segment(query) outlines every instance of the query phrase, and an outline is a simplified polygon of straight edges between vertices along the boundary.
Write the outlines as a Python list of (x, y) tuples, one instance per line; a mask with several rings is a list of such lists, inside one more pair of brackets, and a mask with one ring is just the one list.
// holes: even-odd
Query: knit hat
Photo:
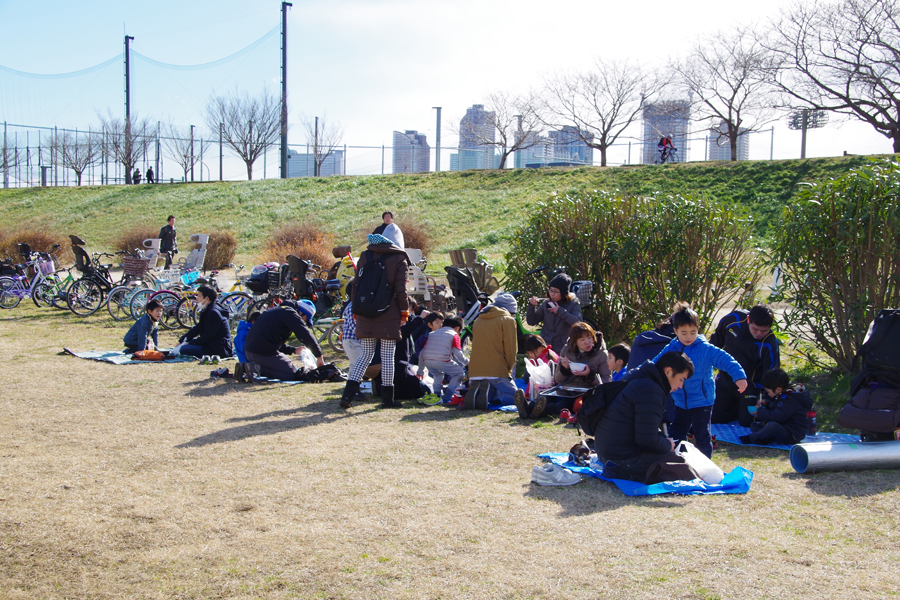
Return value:
[(496, 296), (493, 303), (494, 306), (501, 308), (509, 312), (510, 314), (515, 315), (518, 307), (515, 297), (508, 293), (501, 293)]
[(304, 299), (297, 302), (297, 308), (299, 313), (305, 314), (308, 318), (311, 323), (316, 313), (316, 308), (313, 302), (309, 300)]
[(392, 240), (380, 234), (369, 234), (367, 237), (368, 244), (372, 245), (383, 244), (395, 244)]
[(573, 280), (570, 276), (564, 273), (560, 273), (550, 281), (548, 287), (552, 287), (559, 290), (564, 299), (569, 293), (571, 284)]

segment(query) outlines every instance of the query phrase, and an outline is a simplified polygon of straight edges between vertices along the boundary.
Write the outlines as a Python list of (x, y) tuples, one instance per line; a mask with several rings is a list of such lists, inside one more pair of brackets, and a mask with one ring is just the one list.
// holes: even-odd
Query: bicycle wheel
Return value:
[(180, 326), (184, 328), (190, 328), (197, 324), (196, 303), (194, 297), (187, 297), (179, 299), (175, 309), (176, 319)]
[(125, 321), (132, 317), (131, 312), (130, 303), (134, 294), (139, 288), (128, 286), (117, 286), (110, 291), (107, 297), (107, 309), (112, 318), (117, 321)]
[(73, 283), (68, 294), (68, 304), (71, 311), (75, 314), (81, 316), (88, 316), (97, 312), (103, 304), (103, 293), (99, 285), (91, 279), (81, 279)]
[(344, 322), (344, 319), (339, 319), (332, 324), (327, 333), (327, 341), (332, 350), (339, 353), (343, 353), (342, 335)]
[(58, 293), (59, 282), (51, 279), (45, 279), (36, 285), (32, 292), (31, 296), (34, 304), (40, 308), (48, 307), (52, 305), (54, 299)]
[(167, 290), (163, 290), (152, 295), (151, 299), (157, 300), (162, 305), (163, 313), (159, 321), (160, 325), (163, 329), (176, 329), (180, 325), (177, 318), (177, 307), (179, 302), (182, 298), (177, 294)]
[(228, 316), (229, 324), (232, 330), (236, 329), (241, 320), (245, 320), (250, 314), (249, 309), (252, 303), (252, 298), (249, 294), (242, 292), (233, 292), (219, 295), (221, 306), (228, 310)]
[(460, 335), (461, 351), (467, 360), (470, 358), (472, 341), (472, 333), (470, 329), (464, 329)]
[(18, 281), (10, 277), (0, 277), (0, 308), (9, 309), (15, 308), (21, 302), (21, 297), (16, 293), (23, 289)]
[(144, 309), (151, 296), (155, 293), (155, 290), (149, 289), (142, 289), (135, 292), (131, 298), (129, 304), (129, 311), (133, 320), (138, 320), (144, 313)]

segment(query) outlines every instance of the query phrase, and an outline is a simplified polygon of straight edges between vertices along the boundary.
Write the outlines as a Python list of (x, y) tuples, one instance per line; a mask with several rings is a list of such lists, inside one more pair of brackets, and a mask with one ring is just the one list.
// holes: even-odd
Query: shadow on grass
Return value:
[(805, 482), (807, 489), (813, 493), (825, 496), (837, 496), (851, 499), (878, 495), (900, 489), (897, 470), (870, 470), (862, 471), (827, 472), (802, 474), (794, 472), (781, 474), (784, 479), (800, 482)]
[(533, 483), (527, 484), (524, 496), (533, 500), (556, 503), (562, 511), (559, 516), (564, 518), (584, 516), (631, 506), (655, 508), (669, 508), (682, 507), (691, 500), (687, 496), (663, 495), (633, 497), (624, 495), (613, 483), (590, 477), (584, 476), (582, 483), (571, 486), (559, 487), (539, 486)]

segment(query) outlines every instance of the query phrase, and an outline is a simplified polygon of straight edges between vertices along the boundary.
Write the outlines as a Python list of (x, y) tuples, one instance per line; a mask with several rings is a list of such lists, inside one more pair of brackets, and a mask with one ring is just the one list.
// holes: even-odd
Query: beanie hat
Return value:
[(564, 273), (560, 273), (550, 281), (548, 287), (552, 287), (559, 290), (564, 299), (569, 294), (572, 278), (568, 275)]
[(493, 303), (494, 306), (501, 308), (509, 312), (510, 314), (515, 315), (518, 307), (515, 297), (508, 293), (501, 293), (496, 296)]
[(316, 308), (313, 302), (309, 300), (304, 299), (297, 302), (297, 308), (299, 313), (305, 314), (308, 318), (311, 323), (316, 313)]
[(369, 234), (367, 237), (367, 241), (369, 245), (386, 244), (394, 244), (393, 240), (390, 239), (380, 234)]

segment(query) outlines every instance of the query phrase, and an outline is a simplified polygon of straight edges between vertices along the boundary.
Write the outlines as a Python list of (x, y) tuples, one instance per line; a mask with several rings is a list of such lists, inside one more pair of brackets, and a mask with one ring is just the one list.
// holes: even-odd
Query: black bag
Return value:
[(871, 324), (863, 344), (859, 348), (854, 359), (853, 367), (855, 371), (860, 358), (862, 363), (860, 372), (851, 383), (850, 395), (855, 396), (859, 390), (875, 381), (885, 387), (900, 388), (900, 352), (896, 349), (900, 348), (900, 309), (882, 309)]
[(348, 380), (346, 374), (333, 363), (328, 363), (320, 367), (307, 371), (303, 372), (302, 380), (310, 383), (339, 382)]
[(386, 255), (382, 255), (381, 259), (376, 259), (374, 251), (368, 250), (366, 263), (360, 269), (354, 287), (354, 296), (352, 306), (353, 314), (369, 318), (377, 317), (388, 310), (393, 300), (393, 291), (388, 281), (387, 271), (383, 261)]
[(578, 427), (588, 436), (594, 436), (601, 419), (612, 402), (615, 398), (628, 383), (624, 381), (615, 381), (602, 384), (593, 388), (582, 396), (582, 405), (576, 415)]
[(697, 471), (687, 463), (683, 457), (673, 452), (671, 452), (663, 456), (649, 467), (646, 474), (644, 484), (651, 485), (658, 483), (674, 481), (690, 481), (701, 478)]

